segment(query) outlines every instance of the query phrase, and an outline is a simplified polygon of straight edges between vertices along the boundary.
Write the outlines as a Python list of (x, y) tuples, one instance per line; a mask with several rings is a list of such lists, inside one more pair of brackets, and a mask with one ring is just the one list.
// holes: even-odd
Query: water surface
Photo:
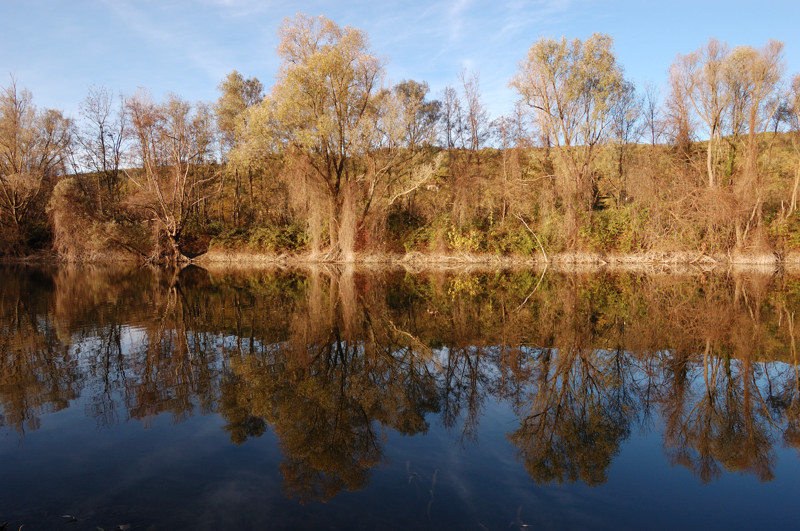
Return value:
[(17, 267), (0, 269), (0, 524), (27, 529), (190, 529), (279, 528), (374, 529), (439, 528), (470, 529), (559, 528), (775, 528), (795, 524), (794, 499), (800, 488), (800, 385), (797, 349), (800, 331), (800, 279), (781, 275), (586, 273), (574, 274), (534, 271), (408, 273), (341, 268), (211, 272), (192, 267), (176, 275), (141, 269), (66, 268), (47, 270)]

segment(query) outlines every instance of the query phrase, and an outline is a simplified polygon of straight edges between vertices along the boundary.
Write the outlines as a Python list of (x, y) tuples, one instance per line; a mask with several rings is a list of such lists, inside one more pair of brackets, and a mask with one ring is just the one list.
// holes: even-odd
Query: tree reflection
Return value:
[(574, 481), (580, 480), (590, 485), (602, 484), (606, 479), (606, 473), (613, 457), (618, 451), (620, 442), (629, 435), (632, 410), (621, 403), (609, 380), (612, 376), (602, 367), (610, 364), (595, 352), (572, 348), (564, 350), (544, 349), (537, 353), (539, 369), (531, 383), (532, 389), (528, 412), (521, 420), (520, 428), (508, 435), (511, 441), (517, 447), (531, 477), (539, 483)]
[(208, 271), (190, 267), (177, 274), (141, 269), (66, 268), (50, 271), (7, 269), (0, 291), (0, 424), (22, 435), (39, 427), (45, 414), (79, 402), (102, 428), (133, 418), (146, 426), (159, 414), (179, 423), (197, 414), (221, 414), (231, 441), (239, 445), (272, 430), (285, 456), (281, 468), (286, 493), (302, 500), (327, 500), (342, 490), (366, 487), (372, 469), (384, 462), (384, 442), (388, 433), (423, 434), (437, 422), (465, 445), (477, 439), (487, 400), (507, 402), (520, 421), (507, 435), (534, 482), (543, 483), (580, 481), (593, 486), (605, 482), (613, 460), (632, 431), (663, 425), (664, 449), (670, 462), (688, 469), (705, 483), (727, 472), (748, 473), (765, 482), (774, 477), (776, 443), (800, 449), (800, 374), (797, 339), (800, 282), (788, 278), (751, 275), (648, 276), (637, 274), (559, 274), (551, 272), (429, 273), (414, 275), (396, 270), (369, 273), (344, 266), (304, 270)]
[(0, 333), (0, 403), (2, 410), (0, 425), (11, 427), (21, 435), (27, 430), (37, 430), (40, 425), (40, 416), (44, 413), (62, 410), (79, 395), (82, 379), (75, 354), (70, 348), (57, 340), (55, 328), (47, 317), (46, 301), (36, 296), (41, 288), (36, 280), (47, 280), (29, 277), (23, 269), (8, 271), (0, 288), (0, 313), (3, 317)]
[[(281, 467), (286, 493), (304, 500), (327, 500), (342, 489), (354, 490), (367, 486), (369, 470), (382, 461), (383, 429), (390, 428), (408, 435), (426, 431), (425, 413), (437, 410), (435, 378), (431, 371), (429, 350), (415, 348), (413, 336), (397, 328), (387, 315), (381, 296), (370, 295), (370, 289), (358, 294), (355, 284), (360, 281), (351, 271), (333, 274), (311, 273), (309, 287), (296, 313), (291, 316), (288, 336), (265, 344), (260, 351), (230, 360), (236, 383), (225, 392), (229, 404), (248, 404), (250, 408), (232, 407), (238, 426), (245, 419), (264, 418), (278, 436), (285, 458)], [(241, 439), (244, 430), (232, 431)]]
[(665, 434), (665, 449), (671, 462), (685, 466), (706, 483), (721, 476), (721, 468), (730, 471), (753, 473), (760, 481), (772, 480), (774, 459), (770, 434), (770, 419), (761, 405), (754, 402), (751, 389), (756, 383), (753, 368), (747, 363), (735, 362), (727, 358), (711, 357), (709, 346), (702, 363), (703, 377), (695, 386), (683, 386), (682, 396), (668, 399), (665, 403), (666, 407), (667, 428)]

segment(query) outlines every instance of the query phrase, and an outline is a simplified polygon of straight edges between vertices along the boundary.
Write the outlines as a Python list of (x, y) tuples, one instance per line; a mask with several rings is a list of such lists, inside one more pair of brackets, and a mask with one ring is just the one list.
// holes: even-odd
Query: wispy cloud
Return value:
[[(224, 48), (215, 46), (209, 38), (210, 32), (205, 32), (186, 18), (175, 17), (181, 13), (188, 14), (190, 9), (182, 9), (174, 5), (168, 8), (154, 9), (153, 6), (125, 0), (106, 1), (106, 4), (120, 22), (143, 40), (144, 44), (161, 51), (164, 56), (171, 57), (178, 61), (182, 61), (203, 73), (211, 79), (221, 79), (230, 68)], [(216, 3), (227, 2), (233, 4), (244, 3), (244, 0), (210, 0)]]
[(528, 33), (532, 30), (537, 33), (557, 25), (574, 6), (573, 0), (544, 0), (537, 2), (530, 2), (518, 0), (514, 0), (506, 4), (504, 22), (498, 35), (508, 40), (522, 33)]
[(464, 23), (464, 15), (472, 0), (455, 0), (450, 6), (448, 12), (450, 33), (449, 35), (450, 41), (456, 41), (460, 40)]
[(203, 0), (203, 3), (216, 9), (221, 16), (233, 18), (239, 18), (268, 12), (274, 9), (277, 3), (254, 0)]

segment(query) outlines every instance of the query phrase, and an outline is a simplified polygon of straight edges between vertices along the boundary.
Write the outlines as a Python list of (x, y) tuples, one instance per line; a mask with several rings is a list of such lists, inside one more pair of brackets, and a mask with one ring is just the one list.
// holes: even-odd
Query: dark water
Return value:
[(800, 385), (797, 346), (800, 336), (800, 279), (777, 275), (728, 275), (559, 274), (551, 272), (434, 273), (372, 272), (333, 269), (213, 273), (195, 269), (173, 276), (146, 270), (8, 268), (0, 270), (0, 521), (10, 529), (250, 529), (297, 528), (320, 529), (781, 528), (797, 527), (796, 499), (800, 489)]

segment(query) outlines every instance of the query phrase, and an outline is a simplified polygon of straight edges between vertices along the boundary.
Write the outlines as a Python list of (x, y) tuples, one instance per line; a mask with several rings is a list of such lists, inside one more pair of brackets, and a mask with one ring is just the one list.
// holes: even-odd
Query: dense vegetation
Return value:
[(281, 67), (268, 94), (258, 79), (232, 72), (220, 84), (217, 102), (192, 104), (173, 94), (158, 103), (145, 90), (126, 97), (104, 88), (92, 88), (76, 121), (54, 110), (36, 110), (30, 94), (12, 82), (0, 92), (0, 253), (16, 256), (51, 247), (66, 259), (92, 259), (126, 255), (153, 261), (173, 261), (214, 248), (238, 252), (295, 253), (317, 260), (349, 260), (376, 253), (481, 254), (548, 257), (556, 253), (591, 251), (605, 253), (692, 252), (713, 255), (783, 256), (800, 246), (798, 195), (800, 188), (800, 75), (786, 81), (782, 44), (771, 40), (762, 48), (728, 46), (713, 39), (696, 52), (675, 58), (663, 96), (653, 85), (639, 90), (625, 78), (609, 36), (597, 34), (584, 40), (542, 39), (533, 44), (510, 83), (520, 97), (511, 114), (491, 120), (482, 101), (477, 73), (463, 71), (457, 83), (432, 100), (427, 83), (410, 80), (386, 86), (382, 58), (370, 49), (366, 33), (328, 20), (297, 15), (279, 28)]

